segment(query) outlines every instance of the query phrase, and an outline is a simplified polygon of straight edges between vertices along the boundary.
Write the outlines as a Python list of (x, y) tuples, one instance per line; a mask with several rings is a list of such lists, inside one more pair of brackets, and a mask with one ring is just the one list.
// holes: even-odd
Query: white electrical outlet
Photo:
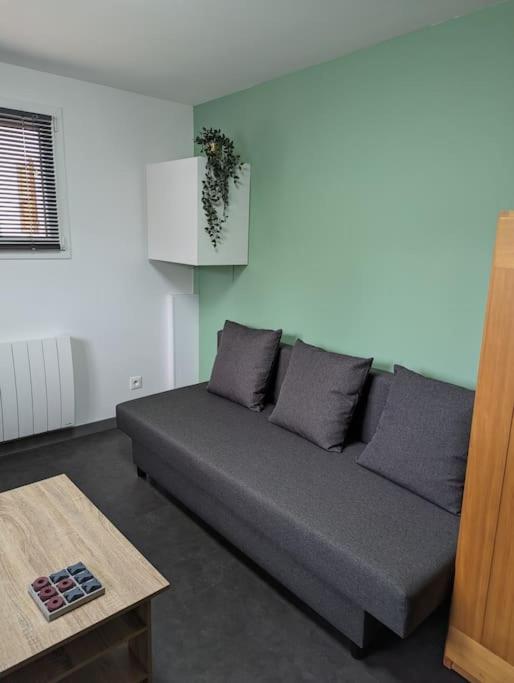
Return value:
[(130, 390), (134, 390), (142, 388), (142, 376), (133, 376), (129, 378), (129, 386)]

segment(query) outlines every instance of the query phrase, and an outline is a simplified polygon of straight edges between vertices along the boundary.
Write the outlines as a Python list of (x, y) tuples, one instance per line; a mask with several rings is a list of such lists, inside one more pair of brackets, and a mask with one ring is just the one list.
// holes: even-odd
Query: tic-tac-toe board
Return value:
[(37, 577), (28, 588), (30, 594), (47, 620), (51, 621), (76, 608), (104, 594), (106, 590), (101, 583), (88, 569), (81, 561), (46, 576)]

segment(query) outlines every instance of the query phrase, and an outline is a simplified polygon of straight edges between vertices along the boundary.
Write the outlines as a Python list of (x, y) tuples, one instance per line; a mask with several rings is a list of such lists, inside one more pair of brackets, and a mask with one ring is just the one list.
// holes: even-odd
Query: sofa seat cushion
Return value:
[(400, 635), (406, 637), (448, 594), (451, 582), (458, 528), (457, 517), (390, 481), (356, 464), (355, 460), (365, 447), (361, 442), (350, 445), (341, 453), (327, 452), (295, 434), (270, 423), (267, 418), (271, 407), (256, 413), (206, 391), (205, 383), (131, 401), (117, 406), (118, 426), (136, 441), (153, 451), (204, 490), (215, 496), (243, 520), (258, 529), (280, 548), (330, 586), (345, 595)]

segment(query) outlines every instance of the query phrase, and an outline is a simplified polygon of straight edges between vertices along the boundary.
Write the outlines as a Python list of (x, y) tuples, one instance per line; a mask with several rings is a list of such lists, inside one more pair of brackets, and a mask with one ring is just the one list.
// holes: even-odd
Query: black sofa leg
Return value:
[(361, 647), (352, 642), (351, 641), (350, 648), (350, 653), (352, 657), (353, 658), (357, 660), (361, 660), (365, 658), (368, 652), (367, 648), (363, 647)]
[(146, 479), (147, 475), (145, 471), (140, 468), (141, 467), (136, 466), (137, 472), (138, 477), (145, 479)]

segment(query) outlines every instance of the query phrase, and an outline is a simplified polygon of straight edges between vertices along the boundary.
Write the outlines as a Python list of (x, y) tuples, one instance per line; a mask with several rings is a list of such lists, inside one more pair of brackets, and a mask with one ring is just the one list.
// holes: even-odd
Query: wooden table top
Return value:
[[(0, 674), (21, 663), (25, 662), (156, 595), (168, 587), (169, 583), (133, 546), (65, 475), (61, 475), (0, 494)], [(38, 576), (47, 574), (79, 561), (84, 562), (105, 586), (105, 594), (48, 624), (28, 593), (28, 585)]]

